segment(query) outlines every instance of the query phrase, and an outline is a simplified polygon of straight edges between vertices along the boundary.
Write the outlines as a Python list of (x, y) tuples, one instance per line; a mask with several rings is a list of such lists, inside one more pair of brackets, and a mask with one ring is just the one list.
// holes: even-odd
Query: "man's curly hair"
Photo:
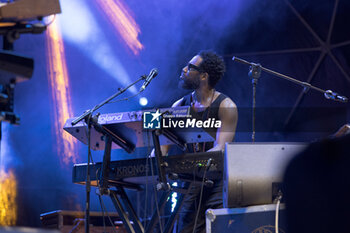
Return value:
[(222, 57), (217, 54), (213, 51), (209, 50), (204, 50), (206, 51), (200, 51), (198, 54), (203, 60), (199, 67), (204, 72), (208, 73), (209, 77), (209, 85), (214, 88), (217, 83), (223, 76), (226, 70), (224, 61)]

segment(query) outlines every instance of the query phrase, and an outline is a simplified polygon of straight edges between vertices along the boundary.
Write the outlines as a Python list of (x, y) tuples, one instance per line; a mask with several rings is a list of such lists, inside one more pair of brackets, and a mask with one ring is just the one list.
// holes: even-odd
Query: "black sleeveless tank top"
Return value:
[[(219, 96), (210, 104), (210, 106), (200, 111), (195, 111), (193, 107), (191, 105), (192, 101), (192, 93), (189, 94), (185, 96), (184, 96), (182, 101), (179, 106), (191, 106), (190, 112), (191, 116), (197, 119), (206, 120), (210, 118), (217, 119), (215, 120), (219, 119), (219, 108), (222, 101), (228, 97), (220, 92)], [(206, 151), (212, 148), (214, 144), (214, 142), (207, 142), (205, 143), (188, 144), (187, 146), (188, 150), (189, 153), (201, 152)], [(216, 128), (213, 133), (211, 129), (211, 133), (216, 139), (216, 130), (217, 132)]]

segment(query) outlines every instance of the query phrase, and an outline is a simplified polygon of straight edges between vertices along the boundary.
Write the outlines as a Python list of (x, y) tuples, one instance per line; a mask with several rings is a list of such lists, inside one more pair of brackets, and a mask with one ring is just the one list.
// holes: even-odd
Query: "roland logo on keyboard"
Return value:
[(154, 112), (144, 112), (143, 119), (143, 128), (145, 129), (149, 129), (172, 128), (201, 128), (216, 129), (221, 127), (221, 121), (213, 118), (209, 118), (205, 120), (193, 118), (190, 116), (186, 116), (178, 117), (171, 115), (163, 115), (158, 110)]
[(100, 115), (98, 119), (98, 123), (102, 124), (106, 123), (117, 122), (122, 120), (123, 118), (123, 113), (117, 113), (115, 114), (106, 114)]

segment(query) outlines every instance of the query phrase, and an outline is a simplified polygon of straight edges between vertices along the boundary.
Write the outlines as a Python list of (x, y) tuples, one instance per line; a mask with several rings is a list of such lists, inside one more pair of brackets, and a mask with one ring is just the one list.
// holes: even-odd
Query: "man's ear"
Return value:
[(201, 74), (201, 78), (202, 80), (207, 79), (209, 78), (209, 74), (206, 72), (202, 73)]

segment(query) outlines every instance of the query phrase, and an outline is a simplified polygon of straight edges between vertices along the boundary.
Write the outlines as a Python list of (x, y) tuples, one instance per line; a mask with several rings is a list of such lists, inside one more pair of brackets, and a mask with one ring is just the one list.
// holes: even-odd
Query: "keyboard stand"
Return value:
[(144, 229), (126, 193), (123, 187), (121, 186), (116, 186), (116, 190), (109, 190), (109, 195), (113, 203), (113, 204), (119, 215), (122, 219), (124, 225), (128, 233), (144, 233)]
[[(97, 131), (103, 134), (105, 145), (101, 174), (99, 180), (99, 191), (100, 195), (109, 195), (126, 228), (129, 233), (144, 233), (145, 231), (122, 185), (116, 185), (116, 190), (109, 189), (108, 175), (110, 171), (112, 141), (116, 143), (128, 152), (133, 150), (135, 148), (133, 144), (127, 142), (117, 135), (98, 124), (96, 120), (92, 120), (92, 124)], [(163, 160), (163, 158), (160, 147), (159, 136), (162, 132), (161, 130), (152, 130), (152, 137), (155, 149), (156, 161), (157, 171), (158, 169), (159, 182), (157, 185), (157, 190), (163, 190), (164, 192), (158, 204), (159, 211), (163, 211), (168, 201), (170, 195), (173, 191), (167, 181), (165, 168), (169, 165)], [(175, 221), (178, 216), (178, 212), (182, 205), (184, 198), (187, 194), (187, 192), (183, 193), (179, 193), (179, 199), (174, 211), (168, 220), (165, 226), (164, 232), (170, 232), (172, 229)], [(152, 232), (155, 226), (159, 221), (157, 210), (153, 214), (150, 222), (147, 227), (146, 232)], [(176, 144), (185, 148), (185, 143), (180, 140), (177, 136), (168, 131), (164, 135)], [(185, 189), (190, 191), (191, 183), (186, 183)]]
[[(175, 191), (178, 195), (177, 203), (170, 217), (167, 221), (163, 230), (164, 233), (168, 233), (172, 232), (172, 229), (174, 225), (175, 221), (178, 217), (179, 211), (181, 209), (184, 200), (187, 195), (193, 184), (192, 182), (186, 182), (184, 188), (178, 189), (173, 188), (171, 189), (173, 190), (164, 192), (161, 197), (158, 204), (159, 212), (161, 213), (164, 209), (168, 200), (170, 200), (169, 196)], [(146, 231), (147, 232), (152, 232), (157, 223), (159, 223), (159, 219), (158, 214), (156, 209), (153, 214), (151, 220), (147, 226)]]
[(158, 209), (155, 210), (149, 223), (147, 224), (146, 229), (144, 229), (139, 218), (136, 213), (124, 189), (124, 187), (119, 185), (115, 186), (116, 190), (108, 189), (107, 195), (110, 197), (116, 210), (121, 218), (128, 233), (152, 233), (157, 224), (161, 224), (159, 221), (158, 210), (160, 214), (163, 212), (167, 204), (170, 200), (169, 198), (173, 192), (178, 193), (178, 198), (177, 203), (171, 215), (165, 224), (165, 228), (163, 229), (163, 233), (171, 233), (175, 222), (178, 217), (179, 211), (181, 209), (184, 200), (187, 195), (193, 184), (192, 182), (186, 182), (184, 188), (178, 189), (173, 188), (167, 191), (164, 191), (161, 197), (158, 202)]

